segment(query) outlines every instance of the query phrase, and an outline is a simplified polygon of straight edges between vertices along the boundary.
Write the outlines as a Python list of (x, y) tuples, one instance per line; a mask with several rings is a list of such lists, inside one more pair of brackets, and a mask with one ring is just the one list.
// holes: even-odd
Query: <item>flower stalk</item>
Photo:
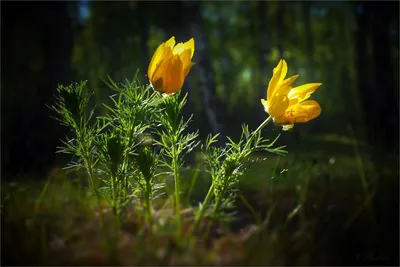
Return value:
[[(200, 209), (195, 218), (195, 220), (190, 230), (191, 235), (198, 226), (205, 213), (205, 209), (207, 208), (212, 197), (215, 189), (215, 185), (214, 181), (219, 178), (216, 178), (217, 174), (215, 174), (212, 180), (213, 180), (211, 185), (205, 198), (200, 208)], [(273, 119), (270, 115), (268, 118), (261, 123), (255, 131), (251, 133), (250, 137), (247, 140), (243, 148), (239, 154), (237, 161), (240, 161), (244, 157), (251, 153), (251, 145), (254, 141), (255, 138), (268, 123)], [(216, 203), (213, 210), (213, 217), (215, 217), (220, 205), (225, 189), (221, 193), (216, 196)], [(229, 176), (224, 178), (228, 180)], [(227, 175), (230, 176), (232, 174)]]
[(177, 142), (175, 139), (174, 142), (172, 150), (173, 150), (172, 154), (173, 158), (172, 159), (173, 171), (175, 187), (175, 199), (176, 211), (177, 231), (177, 236), (180, 236), (181, 232), (181, 219), (180, 194), (179, 163), (179, 155), (178, 155), (176, 146)]

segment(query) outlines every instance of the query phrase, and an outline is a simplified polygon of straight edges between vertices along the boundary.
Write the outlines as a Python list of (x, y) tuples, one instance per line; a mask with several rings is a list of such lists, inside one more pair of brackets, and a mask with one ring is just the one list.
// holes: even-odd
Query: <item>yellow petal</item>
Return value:
[(150, 62), (148, 69), (148, 78), (151, 80), (154, 73), (158, 65), (159, 65), (163, 58), (165, 49), (165, 44), (163, 43), (160, 45), (159, 45), (154, 54)]
[(278, 64), (274, 69), (273, 71), (273, 75), (269, 83), (267, 91), (267, 99), (270, 99), (274, 94), (281, 77), (283, 65), (283, 60), (280, 60)]
[(164, 78), (160, 77), (156, 80), (151, 81), (151, 85), (153, 88), (155, 90), (159, 92), (163, 92), (163, 79)]
[(289, 105), (289, 100), (286, 95), (278, 95), (273, 97), (267, 101), (267, 109), (269, 114), (273, 117), (278, 117), (285, 113), (285, 112)]
[(169, 49), (173, 49), (174, 46), (176, 42), (175, 43), (175, 38), (173, 35), (169, 40), (165, 42), (165, 46), (171, 48)]
[(159, 46), (154, 54), (152, 59), (149, 65), (148, 72), (149, 79), (152, 86), (155, 90), (167, 94), (173, 94), (179, 91), (183, 85), (185, 78), (189, 72), (190, 68), (195, 64), (191, 61), (194, 51), (194, 38), (191, 39), (185, 43), (180, 43), (176, 44), (174, 35), (169, 40)]
[(186, 50), (190, 50), (191, 54), (190, 53), (190, 57), (192, 60), (194, 53), (195, 49), (195, 45), (194, 38), (191, 38), (191, 39), (184, 43), (184, 49)]
[(320, 86), (323, 84), (321, 83), (308, 83), (310, 84), (305, 84), (291, 89), (291, 90), (288, 94), (289, 99), (298, 99), (298, 102), (300, 102), (309, 98), (314, 91)]
[(286, 86), (290, 86), (299, 76), (299, 74), (297, 74), (295, 75), (290, 77), (286, 79), (279, 83), (279, 85), (284, 86), (284, 85)]
[(173, 57), (171, 50), (168, 48), (164, 50), (163, 58), (161, 62), (157, 65), (151, 77), (149, 77), (151, 83), (154, 85), (155, 81), (160, 80), (158, 79), (162, 78), (166, 75), (166, 67), (171, 63), (168, 61), (171, 61)]
[(165, 71), (165, 75), (163, 77), (163, 93), (168, 94), (173, 94), (179, 91), (183, 85), (184, 80), (183, 73), (183, 65), (179, 57), (180, 56), (174, 56), (172, 60), (170, 60), (166, 67)]
[(301, 107), (299, 109), (299, 113), (298, 117), (300, 117), (295, 121), (298, 122), (307, 122), (318, 117), (321, 113), (321, 108), (318, 102), (314, 100), (307, 100), (302, 102), (297, 106)]
[(190, 69), (194, 64), (192, 64), (191, 59), (191, 51), (189, 50), (184, 50), (180, 55), (181, 63), (182, 61), (183, 67), (184, 77), (186, 77)]
[(267, 101), (265, 99), (261, 99), (261, 104), (263, 105), (265, 112), (269, 113), (268, 112), (268, 108)]
[[(292, 88), (291, 86), (287, 86), (291, 83), (287, 82), (283, 84), (278, 84), (275, 89), (273, 94), (267, 101), (269, 106), (273, 105), (270, 103), (278, 101), (280, 101), (284, 98), (286, 102), (286, 97), (288, 100), (288, 102), (286, 108), (290, 105), (290, 100), (287, 96), (290, 91)], [(294, 78), (293, 80), (298, 77), (291, 77)]]
[(311, 100), (307, 100), (293, 106), (289, 106), (289, 108), (280, 116), (278, 117), (273, 121), (277, 124), (284, 125), (288, 124), (301, 123), (307, 122), (319, 116), (321, 112), (321, 108), (317, 101)]
[(274, 75), (280, 68), (281, 70), (281, 72), (279, 77), (279, 81), (283, 81), (287, 74), (288, 69), (286, 61), (283, 59), (281, 59), (276, 67), (274, 68), (273, 73)]
[[(272, 98), (278, 95), (286, 95), (286, 97), (291, 90), (292, 90), (292, 86), (290, 86), (291, 83), (295, 80), (296, 80), (299, 75), (295, 75), (285, 80), (278, 83), (276, 87), (272, 96)], [(290, 106), (290, 103), (289, 104)]]
[(185, 49), (184, 48), (184, 44), (182, 43), (178, 43), (173, 49), (173, 51), (172, 51), (174, 55), (178, 55), (182, 53)]

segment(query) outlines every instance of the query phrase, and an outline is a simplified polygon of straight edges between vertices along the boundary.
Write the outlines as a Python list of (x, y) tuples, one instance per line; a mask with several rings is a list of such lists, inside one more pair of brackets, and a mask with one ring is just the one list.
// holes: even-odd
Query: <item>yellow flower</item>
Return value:
[(175, 45), (175, 38), (173, 35), (169, 40), (162, 44), (156, 49), (148, 68), (148, 77), (153, 88), (157, 91), (167, 95), (174, 94), (179, 91), (182, 87), (185, 79), (188, 74), (190, 69), (194, 64), (191, 60), (194, 54), (194, 39), (192, 38), (185, 43), (179, 43)]
[(285, 60), (281, 59), (277, 66), (273, 69), (273, 76), (270, 81), (267, 91), (267, 100), (261, 99), (261, 102), (265, 110), (273, 119), (275, 124), (283, 126), (283, 130), (291, 129), (295, 123), (307, 122), (319, 116), (321, 112), (321, 108), (317, 101), (311, 100), (307, 100), (311, 95), (322, 83), (310, 83), (292, 88), (291, 84), (298, 78), (298, 74), (286, 79), (285, 78), (288, 68)]

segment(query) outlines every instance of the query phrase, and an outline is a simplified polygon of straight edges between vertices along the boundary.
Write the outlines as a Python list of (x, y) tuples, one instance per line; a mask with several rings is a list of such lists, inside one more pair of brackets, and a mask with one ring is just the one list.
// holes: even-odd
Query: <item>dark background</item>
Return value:
[[(195, 113), (192, 127), (199, 128), (202, 137), (211, 132), (221, 132), (225, 135), (238, 136), (241, 124), (246, 122), (254, 129), (266, 116), (259, 99), (265, 97), (266, 89), (274, 67), (283, 56), (289, 65), (289, 75), (301, 74), (295, 85), (311, 82), (324, 83), (312, 96), (322, 106), (322, 114), (318, 119), (303, 125), (296, 125), (292, 132), (283, 133), (281, 142), (287, 144), (291, 151), (307, 146), (308, 151), (340, 152), (342, 146), (328, 141), (352, 138), (365, 146), (374, 162), (384, 161), (387, 154), (398, 157), (399, 85), (399, 1), (335, 1), (274, 2), (270, 1), (129, 1), (117, 2), (94, 1), (43, 2), (1, 1), (1, 165), (3, 178), (45, 178), (49, 168), (64, 164), (66, 159), (54, 152), (67, 131), (50, 117), (55, 114), (45, 106), (53, 103), (57, 84), (68, 84), (73, 81), (88, 80), (90, 88), (94, 90), (97, 106), (106, 101), (110, 91), (102, 81), (108, 74), (115, 80), (131, 79), (138, 68), (141, 81), (147, 83), (147, 66), (157, 46), (174, 35), (179, 43), (195, 37), (196, 47), (194, 60), (197, 64), (192, 69), (182, 89), (189, 92), (189, 101), (184, 114)], [(280, 132), (282, 128), (270, 126), (271, 131)]]

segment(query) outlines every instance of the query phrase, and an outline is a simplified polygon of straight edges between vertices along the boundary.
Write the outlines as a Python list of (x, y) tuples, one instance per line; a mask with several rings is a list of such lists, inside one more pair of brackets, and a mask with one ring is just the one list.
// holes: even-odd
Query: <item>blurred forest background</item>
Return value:
[[(57, 84), (68, 84), (73, 81), (88, 80), (89, 85), (95, 92), (95, 100), (101, 114), (101, 102), (107, 102), (111, 92), (102, 81), (109, 75), (116, 81), (133, 78), (139, 68), (139, 78), (147, 85), (147, 66), (157, 46), (172, 36), (180, 43), (194, 36), (196, 48), (194, 60), (197, 64), (192, 69), (182, 90), (190, 93), (186, 114), (194, 113), (193, 128), (199, 128), (202, 136), (214, 131), (236, 137), (240, 132), (240, 125), (246, 121), (254, 130), (267, 115), (259, 102), (266, 94), (266, 89), (273, 70), (281, 57), (288, 61), (289, 75), (301, 74), (295, 84), (314, 82), (324, 83), (312, 96), (321, 104), (323, 114), (317, 119), (304, 125), (298, 125), (290, 132), (284, 132), (280, 144), (287, 144), (290, 152), (302, 151), (323, 157), (346, 152), (354, 139), (363, 146), (374, 162), (385, 161), (388, 155), (394, 155), (398, 165), (399, 79), (399, 2), (321, 1), (186, 1), (91, 1), (1, 2), (1, 155), (3, 178), (15, 178), (27, 175), (43, 177), (50, 167), (65, 163), (63, 158), (54, 152), (67, 131), (50, 117), (55, 114), (45, 105), (52, 105)], [(269, 125), (271, 138), (281, 131), (281, 127)]]

